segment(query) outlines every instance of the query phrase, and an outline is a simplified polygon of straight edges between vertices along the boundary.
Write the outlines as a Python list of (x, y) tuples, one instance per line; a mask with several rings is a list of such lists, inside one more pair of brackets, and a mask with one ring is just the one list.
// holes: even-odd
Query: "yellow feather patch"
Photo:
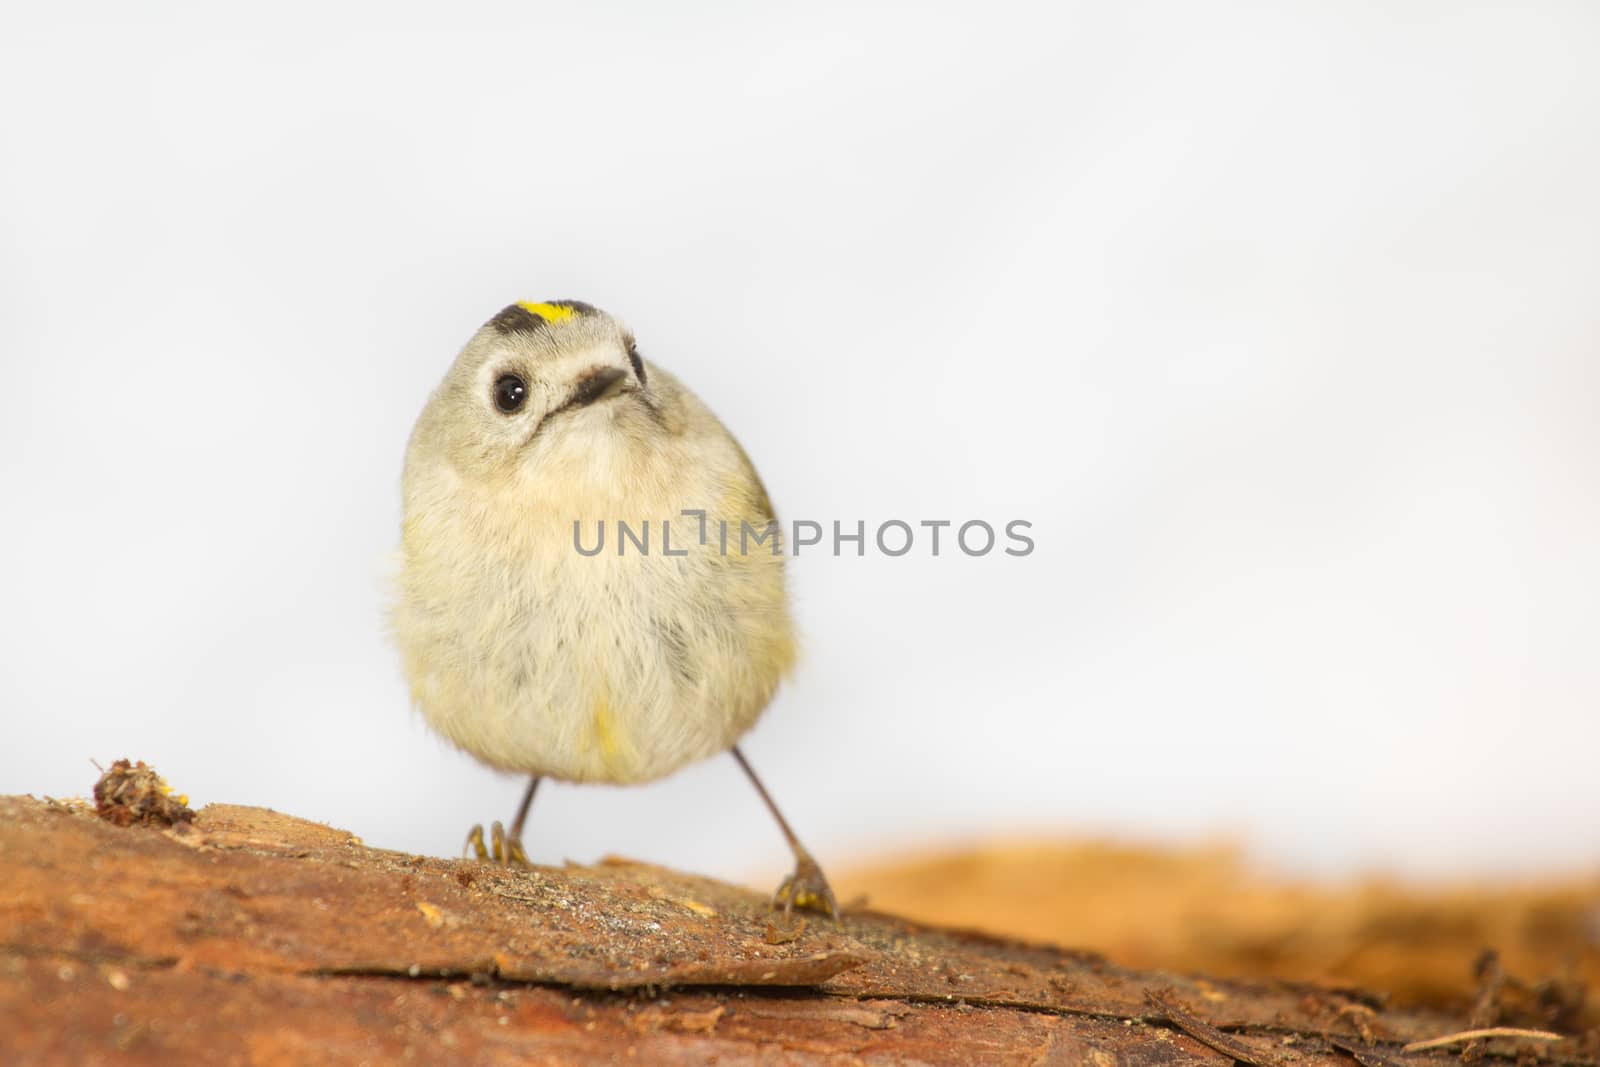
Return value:
[(609, 705), (602, 701), (595, 705), (595, 744), (600, 745), (600, 753), (609, 763), (621, 754), (622, 740), (616, 729), (616, 720)]
[(631, 746), (607, 700), (603, 699), (597, 701), (593, 709), (592, 726), (593, 745), (598, 748), (603, 764), (610, 769), (626, 764), (631, 753)]
[(573, 317), (577, 313), (571, 308), (545, 303), (521, 301), (517, 305), (528, 311), (543, 318), (546, 322), (554, 324)]

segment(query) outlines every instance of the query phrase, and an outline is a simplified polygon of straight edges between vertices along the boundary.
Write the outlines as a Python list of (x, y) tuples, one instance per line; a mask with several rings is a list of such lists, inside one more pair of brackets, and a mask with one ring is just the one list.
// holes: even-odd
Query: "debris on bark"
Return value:
[(195, 813), (187, 806), (188, 796), (175, 795), (165, 780), (141, 760), (135, 764), (126, 759), (118, 759), (95, 783), (93, 790), (97, 815), (123, 828), (137, 822), (169, 827), (191, 822)]

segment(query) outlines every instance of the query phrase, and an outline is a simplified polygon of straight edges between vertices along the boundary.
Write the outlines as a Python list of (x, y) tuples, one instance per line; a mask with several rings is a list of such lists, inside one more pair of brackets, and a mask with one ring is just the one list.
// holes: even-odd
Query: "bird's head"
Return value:
[(464, 347), (418, 420), (412, 450), (445, 460), (459, 471), (492, 471), (524, 466), (593, 438), (598, 442), (639, 429), (656, 414), (646, 366), (629, 331), (611, 315), (576, 300), (512, 303), (489, 320)]

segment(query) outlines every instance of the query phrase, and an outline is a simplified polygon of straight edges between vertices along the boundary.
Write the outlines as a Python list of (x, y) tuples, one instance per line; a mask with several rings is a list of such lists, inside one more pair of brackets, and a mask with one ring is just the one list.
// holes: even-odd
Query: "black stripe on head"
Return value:
[(521, 333), (533, 333), (544, 327), (546, 323), (542, 317), (516, 303), (505, 308), (493, 317), (489, 322), (500, 334), (507, 335)]
[(638, 381), (641, 386), (646, 385), (646, 373), (641, 356), (634, 340), (630, 335), (626, 340), (628, 358)]

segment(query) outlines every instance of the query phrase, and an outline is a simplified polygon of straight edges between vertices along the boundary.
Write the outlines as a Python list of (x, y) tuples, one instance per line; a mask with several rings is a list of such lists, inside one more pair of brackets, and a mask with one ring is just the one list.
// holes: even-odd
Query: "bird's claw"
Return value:
[(834, 894), (818, 864), (806, 851), (797, 852), (795, 869), (780, 885), (773, 897), (772, 906), (776, 908), (781, 907), (786, 917), (796, 909), (817, 911), (832, 918), (838, 918), (839, 910)]
[(502, 824), (497, 821), (491, 824), (489, 843), (485, 844), (483, 828), (480, 823), (471, 827), (463, 850), (480, 862), (490, 862), (506, 866), (526, 868), (532, 866), (519, 839), (505, 834)]

